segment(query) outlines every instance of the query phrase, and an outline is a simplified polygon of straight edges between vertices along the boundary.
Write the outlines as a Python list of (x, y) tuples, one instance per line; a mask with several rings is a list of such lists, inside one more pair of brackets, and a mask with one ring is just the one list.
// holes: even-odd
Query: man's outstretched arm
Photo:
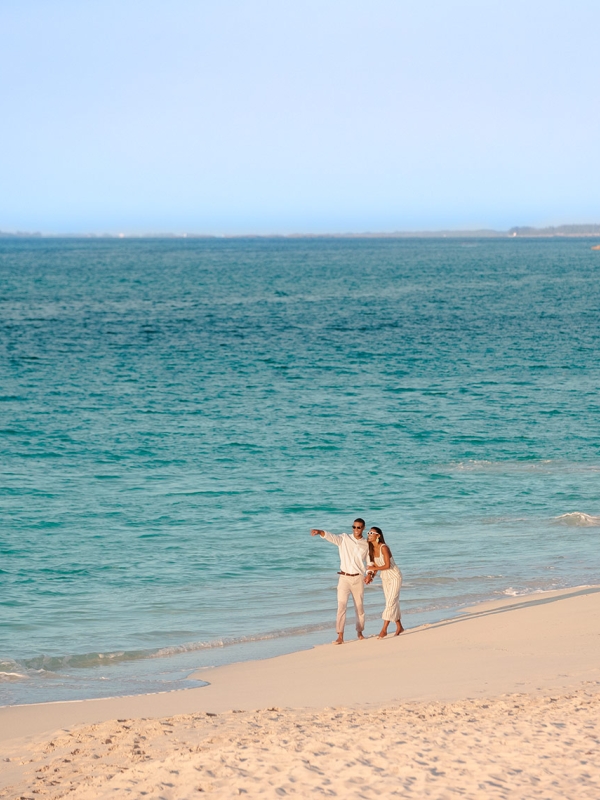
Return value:
[(333, 534), (327, 531), (320, 529), (311, 529), (311, 536), (319, 535), (323, 538), (339, 547), (342, 543), (343, 539), (342, 535), (337, 534)]

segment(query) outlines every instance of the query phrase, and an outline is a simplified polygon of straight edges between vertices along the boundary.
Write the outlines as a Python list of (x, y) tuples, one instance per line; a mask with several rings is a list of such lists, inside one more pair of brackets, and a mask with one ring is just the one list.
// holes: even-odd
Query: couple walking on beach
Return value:
[(351, 595), (353, 599), (356, 615), (356, 628), (359, 640), (365, 638), (363, 634), (365, 621), (364, 604), (364, 586), (371, 583), (378, 572), (381, 576), (385, 600), (385, 606), (382, 616), (384, 622), (378, 638), (382, 639), (386, 636), (390, 621), (396, 623), (395, 636), (403, 632), (400, 613), (399, 596), (402, 579), (402, 575), (394, 560), (380, 528), (373, 526), (369, 529), (366, 540), (363, 536), (365, 521), (361, 518), (356, 518), (353, 524), (353, 534), (335, 534), (319, 529), (311, 529), (311, 536), (318, 535), (339, 547), (340, 567), (337, 594), (338, 603), (336, 629), (338, 636), (334, 643), (343, 645), (347, 606)]

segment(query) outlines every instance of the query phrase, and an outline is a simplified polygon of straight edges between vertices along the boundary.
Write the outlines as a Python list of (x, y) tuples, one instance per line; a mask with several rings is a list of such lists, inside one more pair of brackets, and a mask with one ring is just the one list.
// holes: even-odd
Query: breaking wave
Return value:
[(17, 672), (10, 672), (0, 671), (0, 683), (5, 682), (13, 682), (27, 679), (27, 675)]
[(508, 587), (501, 592), (501, 594), (512, 597), (518, 597), (544, 593), (547, 591), (551, 591), (551, 589), (519, 589), (512, 587)]
[[(252, 635), (191, 642), (154, 649), (126, 650), (103, 653), (95, 652), (54, 656), (44, 655), (22, 659), (18, 662), (5, 663), (6, 672), (0, 671), (0, 681), (26, 679), (32, 673), (41, 673), (50, 674), (71, 669), (84, 669), (92, 667), (106, 667), (117, 664), (148, 659), (158, 659), (185, 653), (197, 652), (217, 648), (223, 648), (235, 645), (295, 636), (325, 630), (332, 626), (329, 621), (328, 623), (309, 625), (273, 631)], [(21, 669), (26, 675), (16, 671)]]
[(576, 512), (569, 512), (554, 518), (553, 521), (558, 524), (576, 527), (595, 527), (600, 526), (600, 516), (595, 516), (580, 512), (574, 511)]

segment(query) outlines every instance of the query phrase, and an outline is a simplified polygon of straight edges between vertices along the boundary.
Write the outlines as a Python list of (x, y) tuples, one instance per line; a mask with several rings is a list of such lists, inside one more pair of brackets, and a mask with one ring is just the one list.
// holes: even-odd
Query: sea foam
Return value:
[(554, 518), (554, 523), (576, 527), (593, 527), (600, 526), (600, 516), (594, 516), (581, 512), (576, 511), (572, 512), (569, 512)]

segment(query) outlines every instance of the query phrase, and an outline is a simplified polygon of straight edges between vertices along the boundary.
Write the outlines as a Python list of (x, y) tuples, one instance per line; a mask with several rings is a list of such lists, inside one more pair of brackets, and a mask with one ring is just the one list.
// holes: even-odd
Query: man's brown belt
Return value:
[(346, 573), (342, 571), (339, 571), (337, 574), (349, 577), (357, 577), (361, 574), (360, 573), (350, 574), (351, 573)]

